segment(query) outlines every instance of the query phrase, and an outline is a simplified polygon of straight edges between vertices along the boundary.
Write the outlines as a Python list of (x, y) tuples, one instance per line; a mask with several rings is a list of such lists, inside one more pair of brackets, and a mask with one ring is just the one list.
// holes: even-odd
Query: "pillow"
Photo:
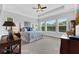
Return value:
[(32, 31), (32, 28), (28, 27), (27, 30), (28, 31)]
[(24, 28), (24, 31), (27, 32), (27, 28)]

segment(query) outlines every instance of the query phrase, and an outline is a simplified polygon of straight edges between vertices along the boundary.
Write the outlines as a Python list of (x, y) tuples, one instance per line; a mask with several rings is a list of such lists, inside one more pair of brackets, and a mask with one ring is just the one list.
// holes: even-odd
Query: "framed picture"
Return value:
[(79, 25), (79, 15), (77, 15), (76, 21), (76, 25)]
[(9, 17), (7, 17), (7, 21), (13, 21), (13, 18)]

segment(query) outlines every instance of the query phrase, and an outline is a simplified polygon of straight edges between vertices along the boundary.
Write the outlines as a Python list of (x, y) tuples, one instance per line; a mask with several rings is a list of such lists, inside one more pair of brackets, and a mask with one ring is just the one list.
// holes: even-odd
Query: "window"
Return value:
[(68, 19), (60, 19), (58, 20), (59, 26), (59, 32), (66, 32), (66, 26), (67, 22), (66, 24), (67, 20)]
[(29, 22), (25, 21), (24, 24), (25, 27), (31, 27), (31, 22)]
[(46, 22), (47, 24), (47, 31), (56, 31), (56, 20), (51, 20)]
[(51, 20), (41, 22), (41, 30), (44, 31), (53, 31), (62, 32), (66, 32), (66, 30), (68, 27), (68, 23), (67, 19), (63, 18), (64, 19)]
[(41, 22), (41, 30), (44, 31), (45, 31), (45, 22)]

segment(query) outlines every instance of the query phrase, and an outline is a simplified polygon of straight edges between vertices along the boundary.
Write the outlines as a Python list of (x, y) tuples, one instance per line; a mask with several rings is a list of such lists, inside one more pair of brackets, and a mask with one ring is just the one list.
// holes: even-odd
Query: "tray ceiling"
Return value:
[[(46, 6), (47, 8), (42, 12), (36, 12), (35, 8), (34, 10), (33, 7), (37, 7), (37, 4), (3, 4), (3, 10), (6, 11), (15, 13), (19, 14), (33, 18), (37, 19), (39, 14), (41, 16), (43, 17), (43, 14), (45, 16), (46, 15), (50, 15), (50, 14), (54, 15), (58, 13), (66, 12), (72, 10), (74, 10), (76, 5), (72, 4), (68, 5), (69, 4), (41, 4), (42, 6)], [(57, 8), (61, 8), (62, 9), (57, 9)], [(60, 7), (65, 6), (62, 8)]]

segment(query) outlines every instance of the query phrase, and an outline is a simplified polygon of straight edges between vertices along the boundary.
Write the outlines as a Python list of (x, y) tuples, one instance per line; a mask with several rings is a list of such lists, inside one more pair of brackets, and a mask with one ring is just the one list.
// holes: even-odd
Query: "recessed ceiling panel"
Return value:
[[(57, 4), (41, 4), (41, 6), (46, 6), (47, 8), (42, 11), (44, 12), (36, 12), (36, 10), (32, 8), (37, 7), (37, 4), (4, 4), (3, 6), (3, 10), (15, 13), (19, 14), (33, 18), (36, 18), (34, 19), (39, 18), (37, 16), (43, 14), (47, 15), (45, 13), (54, 9), (58, 8), (62, 6), (64, 6), (63, 11), (67, 11), (74, 8), (74, 6), (73, 5), (69, 5)], [(55, 12), (52, 12), (52, 14), (55, 14)], [(58, 12), (60, 12), (59, 10)], [(56, 12), (57, 14), (57, 11)], [(43, 16), (44, 15), (42, 15), (42, 16)]]

